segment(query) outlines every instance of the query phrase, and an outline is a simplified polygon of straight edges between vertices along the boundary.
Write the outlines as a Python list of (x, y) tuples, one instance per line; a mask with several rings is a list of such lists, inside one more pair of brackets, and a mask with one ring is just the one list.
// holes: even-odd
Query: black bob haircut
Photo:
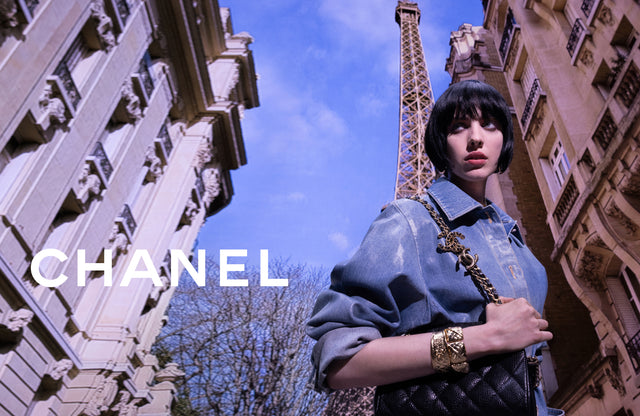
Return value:
[(503, 135), (503, 141), (501, 153), (498, 161), (497, 172), (502, 173), (509, 167), (513, 154), (513, 129), (511, 113), (502, 95), (493, 87), (485, 83), (475, 80), (466, 80), (451, 85), (440, 97), (436, 102), (432, 110), (424, 136), (426, 153), (438, 171), (446, 172), (448, 168), (447, 145), (447, 138), (451, 124), (454, 119), (477, 119), (480, 114), (483, 119), (490, 118), (494, 119)]

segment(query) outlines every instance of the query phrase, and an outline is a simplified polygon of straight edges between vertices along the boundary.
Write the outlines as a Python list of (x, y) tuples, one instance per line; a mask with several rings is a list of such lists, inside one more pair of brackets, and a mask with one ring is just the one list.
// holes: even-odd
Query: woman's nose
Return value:
[(468, 145), (473, 148), (478, 148), (482, 146), (483, 140), (483, 130), (482, 126), (478, 120), (472, 120), (468, 130), (469, 134), (468, 139)]

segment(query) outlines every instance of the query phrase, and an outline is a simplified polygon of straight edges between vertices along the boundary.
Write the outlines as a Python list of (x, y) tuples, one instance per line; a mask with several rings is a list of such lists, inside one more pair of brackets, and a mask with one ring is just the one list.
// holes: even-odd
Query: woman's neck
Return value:
[(486, 189), (486, 180), (474, 181), (464, 181), (457, 177), (453, 176), (449, 176), (448, 179), (466, 193), (485, 207), (487, 203), (485, 195)]

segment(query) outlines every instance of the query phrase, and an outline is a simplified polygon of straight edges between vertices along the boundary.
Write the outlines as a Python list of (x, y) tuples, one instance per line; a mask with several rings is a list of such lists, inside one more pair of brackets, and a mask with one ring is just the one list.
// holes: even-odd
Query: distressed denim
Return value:
[[(455, 323), (482, 321), (486, 302), (462, 267), (456, 268), (457, 257), (451, 253), (440, 253), (436, 251), (439, 230), (429, 213), (419, 202), (405, 199), (392, 202), (372, 224), (359, 248), (350, 260), (337, 265), (332, 272), (330, 288), (320, 293), (312, 316), (307, 325), (307, 333), (317, 341), (313, 349), (312, 360), (315, 367), (315, 381), (317, 389), (326, 390), (326, 371), (332, 361), (351, 357), (370, 341), (382, 337), (404, 334), (415, 328), (424, 326), (436, 328)], [(547, 279), (545, 269), (525, 245), (516, 222), (493, 203), (484, 207), (448, 180), (441, 178), (433, 183), (428, 192), (428, 201), (437, 208), (451, 230), (461, 232), (466, 238), (461, 242), (479, 256), (478, 265), (502, 296), (527, 299), (541, 314), (547, 291)], [(541, 391), (537, 391), (539, 415), (547, 415), (547, 410)], [(530, 346), (526, 352), (530, 355), (536, 352), (538, 346)]]

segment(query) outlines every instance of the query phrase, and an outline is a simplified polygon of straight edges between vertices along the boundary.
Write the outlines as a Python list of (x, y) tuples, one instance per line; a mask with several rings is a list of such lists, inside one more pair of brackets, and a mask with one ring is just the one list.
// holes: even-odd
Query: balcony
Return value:
[(66, 62), (62, 60), (54, 71), (54, 76), (57, 77), (60, 82), (61, 90), (66, 101), (70, 102), (74, 111), (77, 107), (81, 98), (80, 94), (76, 86)]
[(167, 128), (165, 124), (163, 124), (156, 137), (154, 141), (158, 152), (163, 159), (166, 164), (173, 148), (172, 142)]
[(150, 55), (147, 51), (140, 62), (138, 73), (140, 77), (144, 90), (146, 93), (147, 97), (150, 97), (154, 89), (154, 81), (150, 71), (151, 61)]
[(523, 133), (527, 133), (528, 129), (532, 116), (535, 111), (540, 100), (540, 97), (546, 95), (540, 86), (539, 79), (536, 78), (532, 84), (523, 112), (521, 119), (521, 124), (523, 129)]
[(116, 219), (115, 222), (120, 225), (121, 229), (123, 230), (129, 241), (129, 242), (133, 241), (132, 237), (137, 227), (137, 224), (133, 217), (131, 210), (128, 204), (124, 204), (123, 208), (120, 214)]
[(586, 18), (589, 18), (593, 9), (593, 7), (596, 2), (596, 0), (583, 0), (580, 8), (583, 12)]
[(632, 362), (632, 364), (636, 374), (640, 373), (640, 331), (634, 335), (625, 345)]
[(608, 149), (609, 145), (617, 132), (617, 126), (610, 113), (609, 110), (606, 110), (593, 136), (594, 141), (599, 144), (601, 148), (605, 151)]
[(588, 32), (584, 24), (580, 18), (577, 18), (574, 24), (566, 46), (566, 48), (572, 58), (572, 64), (574, 64), (580, 48)]
[(518, 27), (515, 21), (512, 10), (508, 8), (508, 12), (506, 18), (505, 25), (502, 36), (501, 41), (499, 48), (499, 52), (502, 60), (504, 63), (508, 54), (515, 29)]
[(93, 165), (94, 168), (101, 180), (104, 185), (108, 183), (109, 179), (113, 172), (113, 168), (101, 143), (97, 142), (95, 147), (92, 153), (87, 159), (88, 162)]
[(625, 107), (629, 108), (640, 90), (640, 72), (634, 63), (632, 62), (620, 83), (615, 95)]
[(579, 195), (578, 190), (572, 175), (567, 182), (561, 195), (556, 205), (553, 215), (557, 222), (562, 227), (566, 221)]

